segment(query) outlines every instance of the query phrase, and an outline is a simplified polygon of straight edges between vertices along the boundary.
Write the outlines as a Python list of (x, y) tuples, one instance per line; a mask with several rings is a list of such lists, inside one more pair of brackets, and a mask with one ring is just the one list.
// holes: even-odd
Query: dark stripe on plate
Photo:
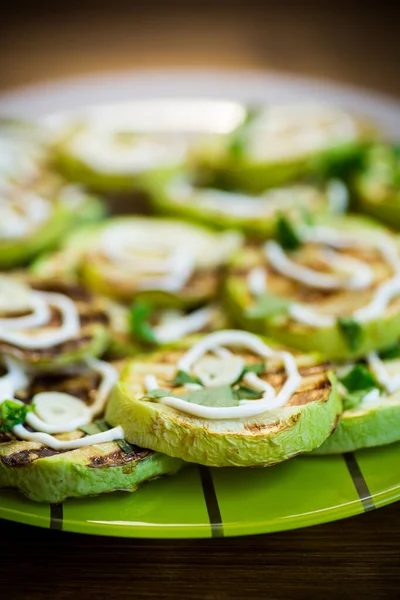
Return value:
[(63, 526), (63, 505), (60, 503), (56, 504), (50, 504), (50, 529), (57, 530), (62, 530)]
[(199, 466), (200, 475), (202, 484), (203, 492), (206, 504), (212, 531), (212, 537), (219, 538), (224, 537), (222, 520), (217, 498), (211, 474), (209, 468), (204, 466)]
[(359, 466), (354, 453), (351, 452), (343, 454), (343, 455), (350, 474), (363, 506), (365, 512), (367, 512), (375, 509), (375, 507), (370, 491)]

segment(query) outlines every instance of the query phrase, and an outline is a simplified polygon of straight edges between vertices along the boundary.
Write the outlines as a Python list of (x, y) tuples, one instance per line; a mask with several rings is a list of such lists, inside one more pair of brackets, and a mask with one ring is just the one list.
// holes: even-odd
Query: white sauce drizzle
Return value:
[(101, 239), (101, 248), (108, 259), (120, 265), (128, 271), (141, 276), (138, 286), (141, 290), (150, 289), (162, 289), (168, 291), (176, 291), (181, 289), (192, 275), (195, 265), (190, 250), (182, 252), (182, 248), (175, 248), (173, 241), (166, 242), (162, 238), (155, 236), (148, 237), (145, 232), (141, 235), (137, 231), (133, 238), (130, 228), (118, 225), (105, 229)]
[(191, 277), (197, 268), (214, 268), (225, 262), (230, 255), (241, 245), (242, 235), (232, 230), (217, 234), (198, 227), (175, 221), (159, 220), (133, 219), (129, 222), (115, 223), (104, 229), (100, 238), (99, 248), (106, 258), (118, 268), (123, 269), (134, 278), (138, 289), (145, 290), (163, 290), (173, 292), (181, 290)]
[(248, 273), (247, 283), (251, 294), (256, 297), (264, 294), (267, 290), (267, 272), (265, 268), (261, 267), (255, 267)]
[(287, 277), (302, 283), (308, 286), (323, 289), (361, 289), (371, 286), (373, 279), (373, 273), (370, 267), (362, 261), (349, 257), (343, 258), (332, 252), (327, 256), (321, 257), (328, 262), (336, 270), (343, 271), (338, 274), (332, 274), (322, 273), (298, 264), (289, 258), (281, 246), (276, 241), (268, 241), (265, 247), (265, 253), (268, 261), (273, 267), (276, 270)]
[(248, 134), (248, 153), (253, 160), (274, 162), (294, 159), (333, 147), (338, 144), (356, 140), (359, 134), (356, 121), (347, 113), (339, 108), (314, 102), (306, 103), (269, 105), (262, 113), (250, 126)]
[[(167, 187), (167, 194), (172, 202), (180, 204), (194, 204), (200, 209), (210, 211), (218, 215), (232, 216), (246, 220), (270, 216), (279, 211), (297, 206), (311, 209), (322, 204), (324, 197), (320, 190), (316, 187), (304, 184), (298, 184), (267, 190), (260, 195), (252, 195), (225, 191), (214, 188), (200, 188), (193, 185), (188, 178), (178, 175), (170, 181)], [(335, 209), (339, 211), (338, 202)], [(338, 190), (335, 191), (338, 197)]]
[[(318, 243), (342, 249), (349, 248), (376, 248), (394, 272), (393, 277), (377, 287), (371, 300), (367, 305), (355, 311), (352, 316), (357, 322), (367, 322), (379, 317), (394, 297), (400, 294), (400, 262), (399, 251), (395, 242), (390, 237), (372, 232), (367, 241), (322, 225), (314, 228), (305, 228), (302, 233), (303, 241)], [(325, 258), (330, 259), (330, 264), (342, 273), (338, 275), (332, 275), (312, 270), (297, 264), (288, 258), (281, 246), (274, 241), (266, 242), (264, 250), (267, 259), (274, 268), (285, 276), (310, 286), (322, 289), (362, 289), (368, 287), (372, 284), (373, 274), (368, 264), (351, 257), (341, 257), (331, 250)], [(289, 306), (289, 313), (291, 317), (299, 322), (309, 326), (325, 328), (335, 326), (337, 319), (332, 315), (325, 315), (314, 309), (302, 304), (294, 302)], [(253, 287), (253, 294), (257, 297), (257, 290)], [(346, 277), (343, 275), (345, 270), (350, 274)]]
[(15, 189), (11, 186), (9, 190), (13, 197), (2, 197), (0, 209), (0, 240), (10, 240), (17, 239), (29, 235), (48, 219), (52, 211), (52, 206), (49, 200), (32, 193)]
[(28, 441), (37, 442), (55, 450), (71, 450), (95, 444), (103, 443), (117, 440), (125, 438), (123, 428), (119, 426), (106, 431), (91, 435), (86, 436), (76, 440), (70, 440), (66, 441), (60, 440), (46, 433), (34, 432), (29, 431), (22, 425), (18, 425), (13, 428), (13, 433), (19, 438)]
[[(98, 389), (95, 401), (90, 407), (74, 396), (57, 392), (47, 392), (38, 394), (32, 398), (33, 407), (36, 399), (45, 399), (41, 407), (42, 418), (33, 412), (29, 412), (26, 417), (26, 423), (38, 431), (31, 432), (21, 424), (14, 427), (12, 431), (18, 437), (23, 440), (37, 442), (56, 450), (69, 450), (86, 446), (125, 438), (122, 427), (116, 427), (107, 431), (87, 436), (74, 440), (59, 440), (50, 434), (71, 432), (88, 423), (99, 413), (103, 411), (108, 397), (118, 378), (118, 374), (114, 367), (108, 363), (95, 359), (86, 359), (87, 366), (102, 375), (102, 380)], [(8, 371), (6, 375), (0, 378), (0, 404), (6, 400), (11, 399), (15, 402), (22, 403), (14, 398), (16, 391), (24, 388), (28, 385), (29, 379), (22, 366), (12, 358), (4, 357), (4, 362)], [(74, 409), (78, 416), (66, 422), (54, 422), (54, 410), (46, 411), (46, 404), (52, 401), (56, 404), (60, 403), (61, 410), (64, 404), (68, 404), (72, 399), (75, 404)], [(48, 413), (49, 421), (43, 419)], [(77, 403), (82, 403), (81, 409)]]
[(200, 331), (202, 329), (210, 323), (215, 309), (212, 307), (204, 307), (185, 315), (181, 313), (170, 319), (166, 320), (153, 328), (153, 331), (157, 339), (160, 343), (164, 344), (176, 341), (192, 333)]
[(185, 158), (187, 147), (183, 136), (171, 135), (167, 138), (159, 136), (137, 135), (128, 140), (126, 136), (124, 141), (117, 135), (121, 132), (129, 134), (135, 133), (129, 130), (129, 122), (124, 129), (121, 123), (117, 124), (109, 122), (93, 124), (89, 122), (89, 126), (74, 136), (68, 146), (68, 151), (88, 165), (94, 170), (108, 174), (132, 174), (144, 172), (158, 168), (179, 166)]
[(388, 371), (384, 363), (376, 352), (372, 352), (367, 355), (367, 359), (368, 365), (370, 369), (379, 383), (383, 385), (390, 394), (395, 392), (400, 389), (400, 373), (398, 373), (391, 375)]
[[(280, 392), (276, 393), (273, 387), (262, 380), (254, 373), (247, 380), (260, 391), (264, 392), (261, 400), (240, 400), (238, 406), (232, 407), (213, 407), (197, 405), (172, 396), (160, 398), (159, 402), (177, 410), (197, 417), (211, 419), (230, 419), (251, 417), (283, 406), (297, 389), (302, 379), (298, 371), (295, 359), (290, 353), (283, 351), (274, 351), (255, 335), (244, 331), (226, 330), (212, 333), (201, 340), (186, 353), (178, 362), (177, 368), (189, 373), (193, 366), (208, 352), (214, 352), (224, 345), (230, 345), (244, 347), (264, 358), (276, 358), (281, 359), (285, 367), (288, 377)], [(156, 377), (151, 375), (145, 377), (144, 384), (147, 391), (158, 388)]]
[(23, 389), (28, 385), (29, 379), (23, 368), (19, 362), (11, 357), (4, 356), (2, 360), (7, 370), (6, 374), (0, 378), (0, 404), (5, 400), (13, 398), (15, 394), (19, 389)]
[(349, 201), (349, 195), (347, 186), (338, 179), (331, 179), (327, 185), (327, 192), (329, 207), (332, 212), (338, 214), (342, 214), (346, 212), (348, 207)]
[(61, 314), (61, 326), (51, 331), (46, 330), (42, 332), (37, 330), (32, 333), (28, 331), (24, 333), (18, 331), (14, 331), (9, 327), (2, 327), (0, 334), (0, 339), (6, 342), (25, 349), (48, 348), (66, 341), (73, 338), (79, 333), (80, 327), (80, 322), (76, 307), (73, 301), (66, 296), (58, 293), (42, 292), (32, 290), (31, 293), (32, 302), (36, 302), (38, 306), (42, 308), (31, 316), (38, 320), (38, 314), (41, 318), (41, 326), (46, 310), (42, 303), (58, 308)]

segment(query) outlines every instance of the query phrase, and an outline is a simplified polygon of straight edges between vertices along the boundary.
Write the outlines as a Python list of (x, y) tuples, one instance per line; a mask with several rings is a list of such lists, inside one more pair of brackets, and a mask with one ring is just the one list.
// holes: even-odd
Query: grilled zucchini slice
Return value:
[[(297, 356), (295, 360), (302, 379), (296, 390), (281, 407), (271, 410), (255, 407), (261, 414), (239, 418), (204, 418), (164, 404), (166, 393), (195, 404), (195, 411), (238, 406), (237, 398), (253, 398), (251, 408), (258, 402), (257, 393), (243, 385), (243, 373), (236, 374), (238, 379), (231, 384), (199, 387), (189, 393), (186, 385), (193, 387), (194, 371), (183, 373), (177, 369), (177, 364), (193, 344), (193, 338), (182, 345), (137, 359), (127, 364), (111, 397), (106, 412), (106, 420), (113, 426), (122, 425), (127, 440), (185, 460), (211, 466), (265, 466), (272, 465), (319, 446), (328, 436), (334, 427), (342, 406), (336, 390), (336, 380), (328, 364), (315, 356)], [(231, 365), (239, 360), (250, 370), (256, 371), (264, 384), (269, 383), (278, 395), (287, 379), (281, 360), (272, 358), (260, 364), (260, 357), (248, 350), (240, 348), (229, 360)], [(148, 393), (147, 384), (149, 376), (155, 376), (160, 389)], [(221, 364), (216, 367), (219, 374), (226, 373), (227, 368), (222, 354)], [(198, 342), (207, 338), (201, 337)]]
[(391, 147), (380, 144), (372, 147), (368, 152), (364, 161), (364, 167), (355, 178), (354, 185), (358, 207), (360, 211), (368, 214), (392, 227), (400, 228), (400, 153), (398, 145)]
[[(397, 239), (389, 231), (365, 217), (351, 216), (317, 218), (308, 231), (320, 231), (320, 242), (302, 241), (296, 237), (302, 226), (282, 221), (276, 231), (280, 243), (274, 246), (274, 252), (279, 254), (279, 261), (285, 261), (285, 265), (272, 262), (271, 253), (266, 252), (267, 246), (250, 246), (235, 258), (225, 284), (225, 302), (234, 321), (250, 331), (261, 332), (276, 339), (285, 344), (306, 351), (318, 351), (333, 359), (344, 360), (350, 357), (361, 357), (372, 350), (385, 348), (396, 342), (400, 335), (400, 300), (398, 274), (399, 256)], [(320, 287), (312, 279), (329, 276), (350, 277), (350, 270), (352, 282), (348, 287)], [(333, 249), (329, 240), (333, 231), (356, 241), (353, 247)], [(298, 275), (299, 269), (308, 271), (298, 280), (293, 274), (294, 266)], [(251, 282), (255, 273), (259, 273), (259, 290)], [(362, 274), (366, 276), (366, 282), (355, 281)], [(378, 302), (379, 306), (370, 311), (372, 302)], [(390, 247), (389, 256), (384, 254), (386, 246)], [(305, 320), (304, 311), (313, 316)], [(293, 250), (288, 249), (291, 244), (297, 247)], [(337, 272), (332, 266), (338, 263)]]
[(232, 231), (218, 233), (199, 226), (171, 219), (153, 219), (145, 217), (134, 216), (110, 219), (105, 224), (80, 232), (69, 241), (61, 251), (37, 263), (34, 270), (39, 275), (49, 277), (61, 274), (71, 277), (75, 276), (87, 287), (95, 292), (123, 302), (130, 302), (138, 298), (157, 306), (166, 306), (186, 309), (197, 306), (215, 297), (219, 290), (220, 274), (232, 255), (241, 245), (242, 237), (238, 232)]
[[(116, 490), (133, 492), (143, 483), (164, 475), (173, 475), (185, 464), (180, 460), (128, 444), (124, 440), (99, 443), (71, 450), (55, 450), (40, 443), (18, 439), (13, 433), (0, 433), (0, 487), (17, 488), (30, 499), (38, 502), (59, 503), (70, 497), (80, 498), (112, 492)], [(71, 394), (78, 397), (88, 405), (92, 403), (99, 382), (93, 372), (77, 367), (67, 372), (54, 370), (51, 374), (36, 375), (32, 380), (27, 390), (19, 395), (24, 402), (29, 403), (33, 395), (43, 392), (54, 391)], [(99, 420), (84, 429), (94, 435), (109, 428), (99, 414)], [(54, 436), (61, 440), (79, 439), (88, 435), (82, 429)]]

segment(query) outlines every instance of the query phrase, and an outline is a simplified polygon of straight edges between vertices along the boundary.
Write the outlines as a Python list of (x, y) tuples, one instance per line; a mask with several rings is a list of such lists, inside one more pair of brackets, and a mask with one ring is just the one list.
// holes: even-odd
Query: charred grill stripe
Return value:
[(213, 538), (219, 538), (224, 537), (223, 526), (221, 515), (215, 490), (211, 474), (209, 468), (201, 465), (199, 465), (199, 469), (204, 497), (210, 522)]
[(63, 528), (63, 503), (57, 504), (50, 504), (50, 529), (61, 531)]
[(367, 484), (362, 473), (355, 456), (353, 452), (349, 452), (342, 455), (345, 461), (350, 474), (363, 506), (365, 512), (373, 510), (376, 508)]

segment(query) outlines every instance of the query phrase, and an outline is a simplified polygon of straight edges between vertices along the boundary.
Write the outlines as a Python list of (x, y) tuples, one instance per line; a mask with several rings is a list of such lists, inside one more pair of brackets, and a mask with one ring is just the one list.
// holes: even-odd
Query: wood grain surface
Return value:
[(338, 522), (296, 531), (261, 536), (208, 540), (157, 541), (94, 537), (38, 529), (0, 521), (1, 557), (0, 566), (1, 599), (65, 600), (85, 598), (91, 600), (136, 598), (162, 599), (189, 598), (194, 600), (257, 599), (347, 599), (382, 600), (399, 598), (400, 580), (400, 505), (393, 505), (370, 513)]
[[(9, 3), (2, 21), (0, 79), (0, 90), (67, 76), (120, 69), (177, 66), (240, 68), (246, 67), (318, 76), (371, 88), (400, 97), (399, 56), (399, 4), (380, 2), (277, 1), (230, 3), (223, 7), (218, 3), (149, 3), (116, 1), (110, 2), (61, 2)], [(151, 541), (92, 537), (38, 529), (2, 521), (0, 525), (1, 544), (0, 587), (1, 600), (25, 599), (44, 600), (139, 598), (244, 599), (304, 599), (317, 598), (377, 600), (400, 598), (400, 503), (343, 521), (296, 531), (263, 536), (195, 541)]]

